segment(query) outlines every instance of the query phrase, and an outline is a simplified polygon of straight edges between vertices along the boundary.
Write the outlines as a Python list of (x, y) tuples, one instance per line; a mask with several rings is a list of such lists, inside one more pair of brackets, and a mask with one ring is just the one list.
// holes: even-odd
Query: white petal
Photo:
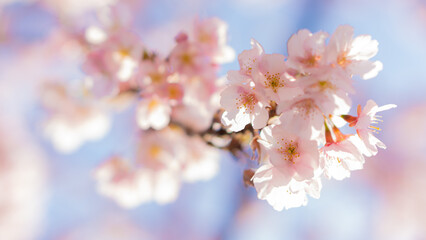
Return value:
[(254, 129), (260, 129), (266, 126), (269, 116), (268, 110), (264, 109), (266, 108), (259, 107), (254, 108), (255, 114), (251, 116), (251, 122)]
[(354, 62), (349, 65), (348, 68), (349, 69), (351, 73), (361, 76), (365, 80), (373, 78), (377, 76), (379, 72), (383, 69), (383, 64), (379, 61), (372, 62), (368, 61), (357, 61), (359, 62)]
[(355, 60), (367, 60), (373, 57), (377, 54), (378, 50), (378, 41), (374, 40), (372, 40), (370, 35), (361, 35), (353, 39), (351, 48), (348, 54), (348, 57), (350, 57)]
[(382, 106), (378, 107), (377, 112), (388, 110), (394, 108), (395, 108), (398, 106), (394, 104), (389, 104)]

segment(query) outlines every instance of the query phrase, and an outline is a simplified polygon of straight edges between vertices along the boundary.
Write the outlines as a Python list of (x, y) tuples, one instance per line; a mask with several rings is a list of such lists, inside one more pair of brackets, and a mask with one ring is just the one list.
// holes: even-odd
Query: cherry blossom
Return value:
[(200, 137), (195, 136), (187, 139), (184, 146), (186, 149), (186, 153), (182, 165), (182, 176), (184, 181), (189, 182), (193, 182), (203, 180), (208, 180), (215, 176), (219, 170), (219, 163), (220, 155), (218, 150), (212, 147), (207, 145)]
[(287, 184), (293, 178), (298, 181), (304, 181), (313, 178), (315, 170), (319, 167), (319, 157), (318, 146), (316, 142), (309, 139), (304, 139), (290, 129), (286, 129), (281, 125), (276, 125), (276, 126), (264, 128), (262, 131), (260, 143), (264, 146), (266, 152), (270, 157), (270, 162), (277, 170), (281, 172), (284, 178), (283, 180), (282, 178), (283, 184)]
[(367, 35), (361, 35), (353, 39), (353, 28), (348, 25), (344, 25), (338, 27), (331, 37), (328, 45), (327, 46), (327, 61), (334, 66), (344, 69), (349, 74), (355, 74), (360, 76), (364, 79), (369, 79), (374, 77), (382, 70), (383, 66), (380, 61), (371, 62), (369, 59), (375, 56), (378, 51), (378, 42), (371, 39), (371, 36)]
[(241, 69), (240, 73), (244, 75), (250, 76), (252, 75), (252, 71), (257, 68), (257, 66), (261, 58), (264, 53), (263, 47), (255, 40), (251, 38), (251, 43), (252, 49), (248, 50), (244, 50), (238, 57), (239, 64)]
[(350, 121), (350, 126), (353, 126), (356, 130), (358, 135), (361, 139), (367, 149), (366, 156), (376, 155), (378, 151), (377, 148), (378, 147), (385, 149), (387, 147), (382, 142), (373, 135), (373, 133), (377, 133), (381, 129), (372, 125), (382, 121), (380, 116), (376, 115), (376, 113), (394, 108), (396, 108), (396, 104), (389, 104), (379, 107), (373, 100), (369, 100), (366, 105), (362, 111), (360, 105), (358, 106), (357, 111), (358, 116), (355, 119), (346, 117)]
[(219, 151), (209, 146), (197, 136), (189, 137), (179, 127), (168, 127), (159, 131), (151, 131), (142, 133), (139, 140), (137, 156), (134, 161), (129, 161), (117, 156), (111, 158), (100, 166), (95, 173), (95, 178), (98, 183), (98, 189), (100, 193), (113, 199), (120, 205), (127, 208), (132, 208), (138, 206), (143, 203), (153, 201), (161, 204), (165, 204), (173, 201), (177, 198), (182, 182), (192, 182), (211, 179), (217, 172), (219, 168)]
[(101, 165), (95, 172), (94, 176), (98, 183), (98, 189), (99, 193), (112, 198), (120, 205), (127, 208), (135, 207), (141, 203), (147, 201), (150, 195), (144, 194), (137, 190), (144, 187), (138, 172), (131, 168), (129, 164), (124, 160), (117, 157), (113, 157)]
[(315, 178), (311, 180), (299, 181), (292, 179), (286, 184), (286, 176), (271, 164), (268, 162), (261, 166), (255, 173), (252, 179), (255, 187), (258, 193), (258, 198), (267, 201), (276, 211), (281, 211), (285, 208), (286, 209), (298, 207), (307, 205), (307, 194), (315, 198), (319, 198), (320, 192), (322, 186), (319, 178)]
[(100, 139), (109, 131), (111, 123), (108, 114), (96, 105), (89, 102), (79, 101), (77, 96), (71, 96), (66, 89), (67, 85), (59, 83), (45, 83), (43, 91), (43, 105), (48, 109), (50, 113), (44, 124), (44, 136), (49, 139), (57, 150), (63, 153), (70, 153), (76, 150), (84, 143), (88, 141), (94, 141)]
[(231, 85), (222, 92), (221, 97), (221, 104), (226, 111), (222, 114), (222, 122), (225, 126), (229, 126), (231, 131), (237, 132), (243, 129), (248, 124), (252, 124), (253, 128), (258, 129), (266, 126), (267, 121), (269, 116), (267, 111), (265, 102), (261, 100), (263, 100), (263, 96), (260, 94), (253, 88), (249, 86), (239, 86)]
[(320, 155), (324, 165), (324, 175), (329, 178), (333, 178), (339, 180), (350, 177), (350, 172), (356, 170), (362, 169), (364, 164), (365, 160), (362, 154), (362, 146), (360, 146), (362, 143), (358, 136), (355, 135), (341, 141), (326, 144), (325, 146), (320, 149)]
[(48, 191), (46, 187), (48, 183), (48, 167), (46, 163), (46, 157), (45, 153), (35, 141), (26, 125), (17, 114), (9, 111), (5, 110), (0, 121), (0, 134), (7, 137), (0, 139), (0, 186), (2, 190), (2, 194), (0, 194), (0, 239), (34, 239), (40, 237), (45, 215)]
[(197, 19), (194, 24), (194, 39), (196, 39), (196, 42), (200, 43), (200, 48), (211, 55), (213, 61), (220, 64), (232, 61), (235, 57), (235, 52), (231, 47), (227, 45), (227, 24), (223, 21), (218, 18), (210, 18), (208, 19), (202, 19), (204, 20)]
[[(271, 100), (278, 102), (292, 99), (297, 96), (303, 93), (296, 83), (294, 77), (290, 74), (292, 70), (288, 68), (284, 60), (286, 58), (280, 54), (264, 54), (258, 64), (258, 68), (255, 69), (252, 73), (254, 81), (258, 84), (261, 85), (266, 95), (270, 96)], [(229, 76), (230, 79), (237, 79), (238, 77)]]
[[(61, 150), (71, 152), (85, 141), (94, 139), (92, 130), (102, 125), (107, 126), (102, 108), (118, 111), (113, 105), (121, 99), (126, 98), (126, 107), (133, 112), (136, 142), (134, 152), (110, 157), (100, 165), (94, 174), (99, 192), (126, 208), (132, 208), (147, 202), (165, 204), (177, 200), (182, 184), (210, 179), (218, 173), (221, 150), (226, 150), (250, 167), (244, 171), (244, 184), (255, 187), (259, 199), (265, 200), (277, 211), (307, 205), (308, 197), (319, 198), (322, 177), (341, 180), (350, 176), (351, 171), (363, 169), (367, 157), (377, 154), (377, 147), (385, 148), (384, 144), (373, 135), (379, 129), (371, 125), (381, 120), (375, 113), (396, 107), (392, 104), (379, 107), (371, 99), (363, 110), (358, 106), (358, 117), (348, 115), (352, 106), (352, 94), (355, 94), (354, 74), (366, 79), (375, 77), (382, 68), (381, 62), (371, 60), (378, 52), (378, 42), (367, 35), (354, 36), (354, 29), (347, 25), (338, 27), (332, 35), (322, 31), (313, 32), (304, 28), (289, 38), (287, 46), (288, 56), (278, 53), (267, 53), (259, 42), (251, 38), (251, 48), (238, 54), (239, 69), (229, 70), (224, 78), (219, 75), (221, 64), (231, 61), (236, 54), (227, 43), (227, 24), (218, 18), (199, 19), (175, 36), (173, 45), (158, 52), (148, 48), (132, 30), (129, 19), (120, 20), (121, 10), (115, 5), (107, 15), (114, 17), (110, 22), (99, 19), (99, 25), (88, 26), (76, 39), (85, 57), (82, 66), (88, 91), (83, 95), (101, 97), (102, 104), (88, 103), (79, 97), (69, 96), (66, 90), (57, 90), (53, 95), (57, 104), (45, 100), (45, 106), (51, 113), (46, 130), (47, 136), (55, 142), (67, 135), (70, 142)], [(354, 133), (342, 134), (339, 118), (355, 129)], [(72, 112), (78, 113), (78, 120), (70, 116)]]
[[(369, 60), (376, 55), (378, 43), (366, 34), (353, 38), (353, 28), (349, 26), (339, 26), (328, 41), (328, 34), (322, 31), (313, 33), (306, 29), (300, 30), (288, 40), (288, 57), (280, 54), (267, 54), (258, 42), (252, 40), (252, 49), (244, 50), (238, 57), (241, 69), (229, 71), (227, 75), (229, 85), (222, 91), (220, 104), (224, 109), (221, 120), (228, 131), (246, 133), (250, 130), (253, 138), (250, 144), (253, 151), (253, 159), (258, 159), (259, 166), (257, 170), (250, 170), (244, 177), (246, 184), (254, 186), (258, 193), (258, 197), (265, 200), (277, 210), (306, 205), (308, 195), (319, 197), (322, 176), (341, 180), (350, 176), (351, 171), (362, 169), (365, 161), (364, 156), (376, 155), (378, 147), (385, 147), (372, 133), (379, 129), (370, 125), (380, 120), (375, 113), (395, 107), (395, 105), (386, 105), (380, 108), (373, 102), (368, 102), (365, 110), (358, 109), (358, 117), (348, 116), (352, 103), (350, 95), (355, 93), (353, 75), (358, 75), (365, 79), (373, 78), (382, 68), (380, 61), (373, 62)], [(339, 128), (345, 125), (342, 118), (348, 122), (350, 127), (354, 127), (357, 135), (343, 134)], [(252, 124), (252, 129), (245, 127)]]
[(137, 108), (137, 122), (140, 128), (145, 130), (151, 127), (156, 130), (162, 129), (168, 125), (170, 121), (171, 108), (167, 101), (158, 97), (154, 95), (155, 96), (145, 98), (140, 101)]
[(93, 47), (94, 49), (88, 54), (85, 62), (82, 67), (85, 72), (89, 75), (93, 84), (92, 88), (94, 93), (99, 96), (115, 95), (119, 90), (119, 83), (128, 81), (135, 76), (138, 65), (138, 61), (141, 57), (142, 53), (142, 46), (138, 37), (134, 34), (130, 32), (116, 32), (110, 34), (106, 40), (100, 44)]
[(306, 29), (304, 29), (299, 31), (290, 38), (287, 45), (289, 57), (288, 64), (292, 67), (303, 73), (319, 66), (323, 64), (324, 60), (325, 48), (325, 41), (329, 34), (323, 32), (313, 33)]

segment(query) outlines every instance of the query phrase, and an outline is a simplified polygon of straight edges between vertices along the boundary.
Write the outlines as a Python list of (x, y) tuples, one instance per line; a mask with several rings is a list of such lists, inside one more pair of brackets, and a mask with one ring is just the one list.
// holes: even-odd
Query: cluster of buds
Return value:
[[(350, 176), (350, 171), (362, 169), (365, 161), (364, 156), (368, 157), (377, 154), (377, 147), (385, 148), (384, 144), (372, 134), (380, 129), (372, 125), (382, 120), (375, 113), (397, 106), (387, 105), (380, 107), (370, 99), (362, 110), (358, 105), (358, 116), (348, 115), (351, 105), (350, 93), (354, 93), (353, 82), (354, 74), (366, 80), (374, 77), (383, 69), (380, 61), (370, 61), (378, 52), (378, 42), (366, 34), (355, 37), (351, 26), (344, 25), (337, 28), (327, 43), (328, 34), (324, 32), (313, 33), (304, 29), (293, 35), (288, 42), (288, 57), (280, 54), (266, 54), (260, 44), (254, 40), (251, 41), (252, 49), (243, 51), (238, 57), (241, 70), (228, 72), (228, 86), (221, 94), (221, 105), (225, 110), (222, 116), (222, 123), (232, 132), (241, 132), (250, 131), (253, 136), (252, 148), (257, 152), (259, 167), (255, 170), (246, 170), (245, 179), (256, 188), (259, 198), (265, 200), (278, 211), (307, 204), (307, 194), (318, 199), (321, 189), (321, 176), (340, 180)], [(343, 134), (339, 128), (347, 121), (357, 134)]]
[(175, 200), (182, 181), (187, 182), (209, 179), (217, 173), (220, 156), (219, 150), (213, 147), (212, 126), (220, 108), (219, 99), (220, 93), (225, 86), (225, 81), (217, 76), (220, 64), (233, 60), (235, 53), (226, 43), (227, 24), (216, 18), (195, 21), (191, 32), (180, 32), (175, 38), (176, 44), (166, 58), (146, 49), (134, 33), (122, 31), (112, 31), (108, 34), (96, 28), (89, 29), (86, 35), (88, 40), (93, 43), (82, 68), (88, 76), (89, 86), (94, 96), (114, 98), (130, 94), (136, 97), (135, 125), (139, 128), (137, 150), (132, 162), (116, 155), (104, 163), (95, 171), (95, 177), (98, 181), (98, 188), (101, 193), (111, 197), (124, 207), (135, 207), (142, 203), (150, 201), (165, 203)]

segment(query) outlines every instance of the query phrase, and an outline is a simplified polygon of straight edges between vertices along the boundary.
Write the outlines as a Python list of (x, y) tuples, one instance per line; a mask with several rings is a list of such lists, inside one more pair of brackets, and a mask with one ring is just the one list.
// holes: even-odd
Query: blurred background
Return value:
[[(244, 187), (242, 176), (244, 165), (223, 154), (219, 174), (209, 181), (184, 185), (176, 202), (165, 205), (149, 203), (132, 210), (123, 209), (110, 199), (98, 194), (92, 174), (95, 168), (110, 155), (129, 151), (129, 131), (130, 111), (123, 111), (114, 115), (108, 123), (108, 130), (101, 137), (89, 139), (68, 153), (58, 151), (44, 135), (42, 127), (47, 112), (40, 102), (43, 83), (46, 79), (59, 78), (72, 83), (83, 77), (78, 50), (71, 44), (63, 46), (67, 37), (63, 33), (67, 28), (77, 32), (93, 22), (94, 13), (110, 4), (122, 3), (117, 0), (21, 0), (0, 0), (0, 240), (30, 239), (45, 240), (126, 239), (242, 239), (296, 239), (323, 240), (346, 239), (422, 240), (426, 238), (426, 75), (426, 0), (222, 0), (210, 1), (188, 0), (131, 0), (122, 4), (132, 4), (132, 25), (147, 46), (161, 53), (167, 53), (173, 45), (173, 37), (196, 17), (204, 18), (216, 16), (228, 23), (229, 44), (238, 53), (250, 47), (250, 37), (258, 40), (268, 53), (286, 53), (286, 43), (291, 34), (305, 27), (313, 32), (321, 30), (331, 33), (341, 24), (351, 24), (357, 34), (368, 34), (379, 41), (379, 54), (373, 59), (383, 61), (384, 69), (376, 78), (366, 81), (360, 80), (355, 83), (357, 92), (353, 97), (353, 105), (364, 104), (369, 99), (373, 99), (380, 105), (391, 103), (397, 104), (398, 108), (384, 113), (379, 137), (388, 147), (373, 158), (367, 159), (364, 170), (353, 172), (351, 178), (342, 181), (324, 180), (320, 199), (310, 199), (307, 206), (276, 213), (265, 201), (257, 200), (255, 189)], [(229, 70), (239, 68), (238, 61), (222, 66), (220, 73), (224, 75)]]

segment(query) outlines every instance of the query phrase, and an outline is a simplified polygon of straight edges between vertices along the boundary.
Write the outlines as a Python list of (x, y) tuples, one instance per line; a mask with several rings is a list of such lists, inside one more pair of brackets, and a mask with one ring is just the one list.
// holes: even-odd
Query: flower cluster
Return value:
[(219, 108), (219, 93), (223, 86), (223, 82), (218, 81), (217, 72), (220, 64), (230, 61), (234, 58), (234, 51), (226, 43), (226, 37), (227, 25), (222, 21), (216, 18), (202, 20), (196, 20), (193, 27), (193, 31), (189, 33), (181, 32), (175, 37), (176, 45), (167, 57), (162, 57), (146, 49), (134, 33), (127, 31), (112, 31), (108, 34), (100, 30), (91, 28), (87, 35), (89, 41), (94, 43), (83, 66), (83, 70), (88, 74), (91, 88), (94, 94), (100, 96), (116, 96), (125, 92), (132, 92), (137, 94), (140, 99), (138, 104), (136, 116), (139, 127), (144, 130), (151, 128), (157, 130), (163, 129), (172, 121), (189, 127), (196, 131), (202, 131), (208, 128), (214, 115)]
[(190, 182), (212, 178), (217, 173), (220, 152), (207, 144), (204, 135), (211, 127), (216, 114), (220, 108), (219, 97), (225, 83), (217, 74), (220, 65), (233, 59), (235, 55), (233, 49), (226, 45), (227, 24), (216, 18), (195, 21), (191, 32), (180, 32), (175, 38), (176, 45), (165, 58), (147, 49), (140, 41), (136, 34), (126, 31), (113, 30), (108, 33), (98, 28), (89, 28), (85, 37), (91, 45), (83, 69), (88, 76), (88, 85), (93, 95), (115, 99), (126, 94), (136, 96), (135, 124), (139, 130), (139, 142), (134, 162), (115, 155), (99, 167), (94, 174), (98, 182), (98, 189), (103, 194), (109, 196), (125, 207), (134, 207), (144, 202), (153, 201), (160, 203), (165, 203), (175, 200), (182, 181)]
[(109, 117), (98, 104), (92, 102), (90, 103), (85, 99), (80, 96), (71, 95), (69, 89), (71, 87), (61, 82), (46, 82), (43, 86), (41, 93), (41, 100), (42, 104), (48, 113), (43, 128), (45, 137), (49, 139), (57, 150), (62, 153), (70, 153), (74, 151), (87, 141), (93, 141), (104, 137), (109, 130), (111, 125)]
[(135, 161), (131, 162), (118, 156), (113, 157), (101, 165), (95, 172), (95, 177), (99, 183), (98, 188), (99, 192), (116, 200), (118, 204), (124, 207), (129, 208), (135, 207), (146, 202), (154, 201), (160, 204), (168, 203), (174, 201), (177, 197), (182, 182), (193, 182), (203, 180), (207, 180), (215, 176), (219, 168), (219, 150), (207, 145), (199, 136), (187, 136), (180, 127), (171, 126), (158, 131), (149, 131), (141, 132)]
[[(238, 57), (241, 70), (229, 71), (227, 76), (229, 84), (221, 94), (221, 105), (225, 110), (222, 116), (222, 122), (230, 131), (237, 132), (250, 129), (256, 136), (252, 145), (258, 152), (260, 166), (253, 174), (251, 180), (258, 193), (258, 197), (265, 200), (277, 210), (301, 206), (307, 204), (307, 194), (318, 199), (321, 189), (321, 176), (340, 180), (349, 176), (351, 171), (363, 168), (364, 156), (371, 156), (377, 154), (377, 147), (385, 148), (384, 144), (373, 135), (380, 129), (372, 125), (382, 120), (375, 113), (397, 106), (387, 105), (380, 107), (370, 99), (364, 109), (358, 106), (358, 116), (348, 115), (351, 105), (350, 93), (354, 93), (353, 76), (356, 75), (364, 79), (374, 78), (383, 67), (380, 61), (369, 61), (378, 52), (378, 42), (366, 34), (355, 37), (351, 26), (345, 25), (337, 28), (327, 42), (328, 34), (324, 32), (312, 33), (305, 29), (294, 34), (288, 41), (288, 57), (280, 54), (267, 54), (256, 40), (251, 41), (252, 49), (243, 51)], [(346, 120), (357, 134), (343, 134), (339, 129)]]

